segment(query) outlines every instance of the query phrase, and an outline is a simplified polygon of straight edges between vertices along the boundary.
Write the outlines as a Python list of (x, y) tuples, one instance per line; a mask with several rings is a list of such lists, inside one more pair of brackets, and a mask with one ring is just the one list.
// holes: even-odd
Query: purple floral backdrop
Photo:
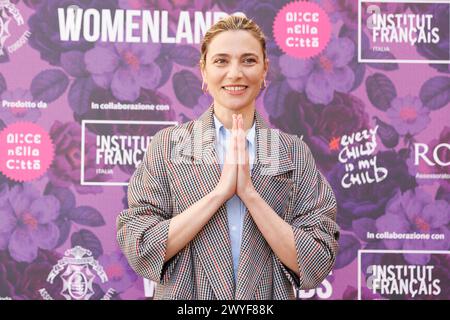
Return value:
[[(359, 276), (367, 276), (367, 265), (435, 265), (433, 276), (441, 279), (439, 295), (417, 297), (423, 299), (449, 299), (450, 247), (450, 64), (406, 63), (358, 63), (358, 0), (315, 1), (328, 13), (333, 29), (330, 43), (317, 57), (301, 60), (284, 54), (274, 41), (272, 26), (276, 13), (289, 1), (176, 0), (10, 0), (23, 17), (24, 25), (19, 26), (6, 9), (2, 19), (10, 18), (9, 39), (16, 38), (26, 29), (31, 33), (26, 43), (14, 52), (5, 52), (0, 58), (0, 96), (3, 101), (44, 101), (47, 108), (15, 108), (0, 106), (0, 131), (17, 122), (32, 122), (47, 130), (55, 149), (52, 165), (38, 180), (20, 183), (0, 173), (0, 297), (15, 299), (43, 299), (42, 288), (55, 299), (66, 299), (61, 293), (68, 280), (61, 276), (50, 283), (48, 278), (55, 266), (67, 255), (65, 251), (78, 246), (90, 250), (92, 259), (102, 266), (108, 281), (92, 276), (90, 299), (100, 299), (113, 289), (110, 299), (151, 299), (153, 286), (132, 271), (116, 243), (115, 218), (127, 205), (125, 184), (107, 184), (114, 179), (126, 182), (136, 167), (128, 164), (119, 167), (112, 178), (96, 169), (108, 170), (115, 166), (96, 164), (97, 137), (101, 135), (151, 136), (164, 126), (164, 121), (181, 123), (198, 117), (211, 104), (211, 98), (202, 92), (198, 62), (200, 54), (198, 44), (137, 43), (60, 41), (57, 9), (75, 5), (81, 8), (153, 10), (168, 10), (170, 29), (174, 30), (180, 12), (243, 12), (261, 26), (267, 36), (270, 67), (268, 86), (257, 99), (257, 110), (277, 129), (301, 136), (311, 149), (321, 171), (328, 179), (336, 195), (338, 205), (337, 220), (342, 230), (339, 253), (335, 267), (322, 286), (312, 291), (298, 293), (298, 299), (358, 299)], [(343, 178), (356, 161), (342, 161), (343, 137), (376, 128), (376, 149), (367, 159), (375, 157), (376, 166), (385, 170), (388, 175), (379, 181), (343, 187)], [(438, 44), (417, 44), (407, 53), (416, 59), (449, 60), (449, 6), (430, 2), (425, 4), (409, 3), (380, 4), (385, 11), (433, 14), (433, 24), (444, 30)], [(92, 104), (109, 103), (167, 105), (167, 110), (131, 110), (93, 109)], [(376, 239), (368, 235), (389, 232), (442, 235), (440, 240)], [(376, 59), (393, 59), (405, 53), (393, 46), (391, 51), (371, 53)], [(361, 288), (361, 299), (391, 298)], [(427, 146), (429, 162), (417, 157), (419, 146)], [(133, 121), (161, 121), (160, 125), (133, 125)], [(363, 31), (360, 46), (368, 48), (368, 36)], [(107, 124), (83, 123), (84, 120), (110, 120)], [(424, 179), (417, 174), (436, 174), (442, 178)], [(398, 254), (386, 253), (396, 249)]]

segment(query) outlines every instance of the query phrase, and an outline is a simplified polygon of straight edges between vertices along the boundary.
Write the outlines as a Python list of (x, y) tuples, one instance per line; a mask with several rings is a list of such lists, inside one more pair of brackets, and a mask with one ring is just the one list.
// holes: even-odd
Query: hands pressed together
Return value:
[(168, 261), (191, 241), (225, 202), (236, 194), (241, 199), (257, 227), (273, 251), (283, 264), (298, 275), (299, 271), (295, 239), (292, 227), (258, 194), (251, 180), (249, 158), (246, 142), (246, 137), (242, 115), (233, 115), (231, 136), (220, 179), (214, 190), (182, 212), (171, 219), (166, 252), (164, 262)]
[(218, 184), (216, 190), (227, 200), (236, 194), (243, 200), (248, 195), (256, 191), (255, 190), (251, 180), (249, 168), (249, 155), (246, 146), (246, 134), (244, 128), (242, 115), (233, 114), (232, 129), (231, 140), (230, 138), (228, 152), (225, 157), (222, 173)]

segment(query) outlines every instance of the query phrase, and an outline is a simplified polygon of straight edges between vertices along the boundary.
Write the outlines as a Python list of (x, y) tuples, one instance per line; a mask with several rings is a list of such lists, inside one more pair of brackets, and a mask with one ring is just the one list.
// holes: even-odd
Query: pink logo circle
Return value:
[(278, 13), (274, 21), (273, 30), (275, 40), (279, 47), (287, 54), (299, 58), (309, 58), (318, 54), (325, 48), (330, 39), (331, 33), (331, 24), (328, 15), (320, 6), (315, 3), (309, 2), (292, 2), (285, 5)]
[(29, 122), (19, 122), (11, 125), (3, 129), (0, 133), (0, 170), (4, 175), (13, 180), (21, 182), (34, 180), (44, 174), (49, 167), (53, 159), (54, 153), (54, 148), (51, 140), (47, 132), (36, 124)]

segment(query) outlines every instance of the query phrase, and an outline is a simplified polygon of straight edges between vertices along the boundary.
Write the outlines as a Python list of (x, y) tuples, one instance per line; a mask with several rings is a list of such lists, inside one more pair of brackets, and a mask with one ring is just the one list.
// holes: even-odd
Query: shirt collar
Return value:
[[(255, 128), (255, 122), (254, 120), (252, 127), (247, 131), (247, 135), (246, 138), (249, 143), (253, 146), (254, 146), (255, 134), (256, 129)], [(219, 137), (220, 131), (223, 127), (224, 130), (227, 130), (218, 118), (213, 113), (214, 123), (215, 127), (216, 137)]]

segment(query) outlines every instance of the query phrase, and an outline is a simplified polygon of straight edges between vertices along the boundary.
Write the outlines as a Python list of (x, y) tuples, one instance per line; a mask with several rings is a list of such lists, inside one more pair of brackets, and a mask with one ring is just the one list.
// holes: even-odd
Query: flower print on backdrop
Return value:
[[(10, 297), (12, 296), (14, 292), (14, 288), (15, 284), (8, 281), (8, 274), (6, 268), (1, 263), (0, 266), (0, 297)], [(0, 251), (0, 264), (2, 259), (2, 255), (6, 255), (6, 251)]]
[(70, 51), (85, 51), (93, 47), (94, 44), (86, 41), (82, 36), (79, 41), (61, 41), (59, 34), (58, 8), (66, 8), (70, 6), (77, 6), (83, 9), (93, 8), (102, 9), (113, 9), (117, 7), (117, 0), (46, 0), (37, 6), (34, 14), (29, 18), (28, 22), (31, 35), (29, 39), (30, 46), (40, 52), (41, 59), (47, 61), (53, 65), (60, 65), (61, 54)]
[(14, 217), (8, 214), (7, 212), (10, 212), (9, 203), (8, 197), (9, 189), (7, 182), (9, 180), (5, 176), (0, 173), (0, 210), (4, 210), (4, 216), (2, 216), (2, 221), (0, 221), (0, 250), (7, 248), (9, 238), (11, 234), (14, 224)]
[[(319, 167), (325, 170), (331, 169), (337, 161), (339, 150), (338, 146), (330, 144), (333, 140), (346, 134), (350, 134), (368, 128), (368, 115), (364, 109), (364, 103), (357, 97), (350, 94), (335, 93), (333, 101), (327, 105), (319, 104), (313, 104), (305, 95), (290, 91), (287, 96), (288, 102), (284, 108), (279, 108), (280, 116), (276, 117), (270, 115), (269, 117), (272, 124), (281, 130), (288, 133), (303, 136), (303, 140), (307, 143), (311, 150)], [(265, 103), (265, 107), (269, 104)]]
[(53, 267), (57, 265), (58, 261), (61, 257), (61, 255), (53, 251), (44, 250), (40, 249), (33, 263), (17, 262), (9, 255), (8, 251), (0, 251), (0, 297), (8, 296), (15, 300), (42, 300), (39, 289), (46, 288), (51, 296), (59, 300), (64, 298), (59, 294), (64, 286), (60, 277), (56, 277), (53, 285), (49, 285), (46, 280)]
[[(7, 179), (4, 175), (0, 173), (0, 208), (2, 205), (1, 199), (6, 199), (6, 197), (1, 196), (4, 195), (7, 191), (8, 193), (8, 185), (7, 183), (9, 179)], [(1, 129), (1, 122), (0, 124), (0, 131)]]
[(416, 135), (425, 129), (431, 120), (429, 116), (430, 110), (424, 106), (419, 98), (409, 95), (403, 98), (399, 97), (394, 98), (391, 102), (391, 106), (386, 112), (391, 121), (392, 124), (400, 135)]
[(2, 74), (1, 72), (0, 75), (0, 96), (5, 90), (6, 92), (7, 86), (6, 80)]
[[(148, 45), (136, 44), (126, 45), (98, 44), (96, 47), (85, 53), (77, 51), (68, 52), (61, 55), (61, 60), (64, 70), (75, 78), (70, 87), (68, 94), (68, 101), (76, 119), (82, 118), (86, 119), (89, 112), (91, 114), (89, 119), (109, 119), (103, 115), (105, 110), (101, 108), (92, 112), (92, 103), (98, 103), (94, 96), (112, 97), (107, 103), (114, 102), (127, 103), (132, 102), (136, 103), (157, 104), (161, 101), (146, 101), (149, 95), (156, 97), (164, 95), (155, 91), (167, 83), (171, 79), (176, 96), (181, 99), (181, 103), (192, 108), (201, 94), (200, 85), (196, 76), (188, 70), (184, 70), (177, 72), (171, 77), (172, 71), (175, 64), (192, 68), (197, 66), (200, 54), (198, 50), (192, 46), (187, 45), (159, 44)], [(133, 110), (136, 116), (136, 120), (152, 120), (152, 111), (148, 110), (144, 111)], [(116, 110), (110, 114), (120, 115), (125, 110)], [(113, 119), (120, 119), (115, 115)], [(156, 109), (155, 114), (160, 112)]]
[[(424, 190), (418, 188), (414, 190), (409, 190), (402, 194), (399, 192), (392, 198), (386, 206), (386, 213), (378, 218), (376, 221), (377, 232), (383, 232), (410, 233), (429, 234), (430, 239), (422, 239), (418, 240), (414, 239), (384, 239), (383, 241), (387, 248), (394, 250), (450, 250), (450, 232), (449, 228), (450, 220), (450, 206), (445, 200), (436, 200), (432, 199), (431, 195)], [(430, 259), (430, 254), (425, 254), (421, 255), (404, 253), (405, 260), (412, 264), (427, 264)], [(438, 240), (430, 237), (434, 234), (443, 235), (443, 240)]]
[[(450, 10), (448, 4), (432, 4), (427, 6), (427, 11), (422, 13), (432, 14), (433, 18), (431, 21), (431, 28), (439, 27), (440, 41), (437, 43), (416, 43), (417, 52), (428, 60), (449, 60), (450, 52), (449, 40), (450, 34), (450, 27), (448, 23), (450, 18), (449, 14)], [(450, 63), (445, 64), (430, 64), (430, 67), (434, 68), (440, 72), (446, 73), (450, 73)], [(417, 6), (423, 6), (423, 4), (417, 4)]]
[[(97, 237), (91, 230), (91, 228), (105, 226), (105, 221), (101, 213), (94, 207), (87, 205), (77, 205), (77, 201), (74, 193), (69, 188), (57, 187), (51, 181), (47, 183), (44, 191), (44, 195), (50, 195), (56, 197), (60, 203), (60, 213), (57, 219), (54, 221), (59, 230), (59, 238), (56, 247), (57, 248), (63, 245), (70, 236), (72, 247), (79, 245), (91, 251), (94, 255), (103, 253), (103, 249), (100, 241)], [(75, 226), (75, 232), (71, 234), (72, 226)], [(90, 230), (83, 228), (83, 226), (88, 226)], [(79, 240), (84, 238), (84, 241), (77, 241)]]
[(399, 191), (404, 192), (416, 186), (415, 179), (408, 173), (408, 169), (403, 156), (394, 151), (379, 151), (377, 154), (377, 166), (386, 168), (388, 175), (382, 182), (360, 185), (354, 185), (349, 188), (343, 188), (341, 182), (346, 172), (343, 164), (339, 163), (328, 173), (327, 178), (335, 193), (338, 206), (337, 221), (341, 228), (345, 230), (353, 230), (363, 241), (367, 240), (365, 236), (368, 231), (373, 232), (367, 228), (371, 225), (367, 223), (361, 224), (355, 224), (360, 219), (366, 218), (374, 221), (385, 213), (385, 208), (390, 199)]
[(397, 147), (399, 136), (403, 136), (405, 146), (411, 149), (415, 140), (415, 136), (425, 130), (430, 122), (430, 113), (446, 106), (450, 101), (450, 94), (448, 90), (450, 83), (450, 78), (443, 76), (433, 77), (425, 81), (422, 85), (419, 91), (419, 98), (410, 94), (403, 97), (398, 97), (395, 85), (387, 75), (377, 72), (367, 77), (365, 81), (366, 93), (373, 107), (386, 113), (385, 122), (376, 116), (374, 118), (380, 127), (379, 135), (384, 145), (389, 148)]
[(127, 44), (117, 43), (113, 44), (97, 43), (95, 47), (85, 53), (84, 60), (86, 65), (86, 69), (90, 72), (95, 83), (99, 86), (106, 89), (110, 89), (114, 96), (119, 100), (134, 101), (139, 97), (141, 88), (148, 89), (154, 89), (158, 86), (161, 76), (161, 70), (154, 62), (160, 52), (160, 44)]
[(124, 292), (133, 285), (138, 278), (137, 274), (133, 270), (129, 265), (127, 260), (123, 253), (119, 251), (115, 251), (108, 255), (103, 255), (98, 258), (98, 262), (103, 268), (105, 272), (108, 277), (108, 282), (100, 283), (100, 287), (106, 292), (109, 288), (113, 288), (118, 293)]
[(16, 4), (20, 2), (24, 3), (26, 6), (32, 9), (36, 9), (39, 6), (44, 2), (47, 0), (8, 0), (12, 3)]
[(286, 77), (289, 84), (294, 90), (300, 91), (304, 91), (311, 102), (319, 104), (328, 104), (333, 100), (334, 92), (340, 92), (347, 93), (352, 89), (355, 78), (354, 72), (348, 65), (352, 60), (355, 54), (355, 47), (352, 41), (346, 38), (335, 38), (330, 41), (324, 51), (317, 56), (310, 59), (297, 59), (287, 55), (281, 56), (279, 62), (282, 72)]
[(198, 100), (198, 102), (194, 107), (192, 110), (194, 114), (194, 118), (196, 119), (200, 117), (208, 108), (211, 105), (213, 101), (212, 97), (209, 95), (202, 95)]
[(56, 245), (59, 237), (59, 230), (54, 221), (59, 217), (60, 204), (57, 198), (51, 195), (43, 195), (31, 184), (27, 183), (12, 187), (9, 191), (2, 195), (3, 199), (0, 199), (2, 218), (0, 221), (0, 249), (3, 250), (7, 249), (13, 259), (19, 262), (31, 262), (37, 258), (39, 248), (49, 250), (53, 249)]
[[(337, 0), (333, 1), (335, 12), (339, 13), (343, 20), (346, 25), (350, 26), (354, 29), (357, 29), (358, 13), (358, 5), (359, 1), (351, 0)], [(401, 13), (406, 11), (408, 5), (401, 3), (376, 3), (380, 8), (381, 12), (397, 13)], [(362, 3), (362, 13), (365, 21), (368, 16), (367, 9), (370, 4), (366, 3)]]

